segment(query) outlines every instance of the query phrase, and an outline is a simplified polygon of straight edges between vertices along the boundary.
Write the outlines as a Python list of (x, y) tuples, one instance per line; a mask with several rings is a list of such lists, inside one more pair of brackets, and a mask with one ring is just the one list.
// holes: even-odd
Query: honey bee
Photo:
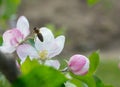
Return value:
[(34, 31), (37, 35), (37, 36), (42, 43), (43, 41), (43, 37), (41, 33), (38, 28), (34, 27), (36, 28), (33, 29)]

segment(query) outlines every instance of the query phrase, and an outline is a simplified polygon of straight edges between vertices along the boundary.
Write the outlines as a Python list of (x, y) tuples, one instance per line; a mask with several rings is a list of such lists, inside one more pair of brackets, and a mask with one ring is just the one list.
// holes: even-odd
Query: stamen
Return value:
[(47, 50), (44, 50), (40, 52), (39, 55), (41, 60), (45, 60), (47, 58), (48, 52)]

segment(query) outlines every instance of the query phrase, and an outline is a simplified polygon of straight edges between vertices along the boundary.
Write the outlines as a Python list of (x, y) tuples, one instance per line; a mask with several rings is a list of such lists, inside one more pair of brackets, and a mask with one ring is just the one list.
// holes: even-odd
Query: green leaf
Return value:
[(4, 7), (3, 17), (4, 19), (8, 19), (17, 12), (17, 9), (19, 5), (21, 0), (4, 0), (3, 4), (4, 2), (4, 5), (5, 9)]
[(96, 87), (96, 83), (93, 76), (86, 75), (84, 76), (75, 75), (72, 73), (69, 74), (74, 78), (78, 79), (83, 82), (87, 84), (88, 86), (89, 87)]
[(84, 83), (81, 81), (77, 79), (74, 78), (69, 81), (78, 87), (84, 87)]
[(0, 6), (1, 6), (3, 1), (1, 0), (0, 1)]
[(27, 40), (29, 44), (31, 44), (33, 47), (35, 43), (34, 41), (34, 37), (33, 39), (31, 38), (28, 40)]
[(96, 83), (96, 87), (114, 87), (111, 85), (105, 85), (100, 79), (99, 77), (98, 79), (98, 77), (94, 75), (93, 77), (94, 77)]
[(99, 2), (99, 0), (87, 0), (87, 4), (90, 6), (92, 6)]
[[(37, 63), (39, 62), (31, 61), (29, 59), (28, 57), (26, 61), (24, 62), (26, 62), (23, 66), (22, 64), (22, 68), (24, 65), (24, 69), (21, 70), (24, 70), (24, 73), (27, 73), (23, 75), (15, 81), (12, 87), (65, 87), (64, 84), (65, 83), (67, 79), (66, 78), (62, 73), (55, 69), (51, 67), (46, 66), (39, 64)], [(25, 69), (26, 67), (26, 71)]]
[(89, 56), (90, 64), (90, 68), (88, 74), (91, 75), (95, 72), (99, 64), (99, 53), (98, 52), (94, 52)]
[(2, 45), (3, 41), (3, 39), (1, 35), (0, 37), (0, 47)]
[(53, 31), (56, 29), (54, 24), (46, 24), (45, 26)]
[(2, 73), (0, 71), (0, 87), (11, 87), (11, 85)]
[(97, 87), (104, 87), (104, 85), (100, 79), (96, 76), (94, 74), (94, 77), (96, 84)]
[(111, 85), (106, 85), (103, 87), (114, 87)]
[(16, 17), (16, 13), (18, 9), (18, 7), (20, 4), (21, 0), (0, 0), (1, 9), (0, 16), (0, 27), (1, 25), (2, 29), (5, 29), (9, 26), (7, 25), (6, 25), (8, 21), (9, 20), (17, 18)]
[(35, 60), (31, 61), (29, 57), (30, 56), (28, 56), (25, 61), (21, 66), (22, 75), (23, 74), (27, 74), (33, 69), (35, 68), (33, 67), (39, 66), (39, 64), (37, 60)]

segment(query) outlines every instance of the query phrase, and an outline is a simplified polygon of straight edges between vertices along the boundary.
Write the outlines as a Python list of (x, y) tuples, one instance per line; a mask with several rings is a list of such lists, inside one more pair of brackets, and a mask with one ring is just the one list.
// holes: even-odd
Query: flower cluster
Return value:
[[(40, 40), (37, 34), (34, 35), (34, 46), (31, 46), (33, 45), (27, 43), (26, 41), (29, 40), (30, 32), (29, 23), (25, 16), (21, 16), (18, 20), (16, 26), (16, 28), (13, 28), (4, 32), (3, 37), (3, 44), (0, 48), (0, 52), (1, 51), (4, 53), (11, 53), (16, 52), (21, 61), (21, 65), (26, 59), (28, 55), (31, 60), (36, 59), (42, 64), (43, 64), (54, 67), (54, 68), (59, 69), (60, 65), (59, 61), (51, 59), (51, 58), (55, 57), (55, 56), (60, 54), (64, 47), (65, 40), (65, 36), (61, 35), (55, 38), (53, 34), (50, 29), (49, 29), (45, 27), (40, 28), (39, 31), (43, 38), (43, 41)], [(85, 56), (78, 54), (74, 55), (73, 55), (68, 62), (68, 69), (73, 73), (77, 75), (84, 75), (88, 72), (89, 68), (89, 60)]]

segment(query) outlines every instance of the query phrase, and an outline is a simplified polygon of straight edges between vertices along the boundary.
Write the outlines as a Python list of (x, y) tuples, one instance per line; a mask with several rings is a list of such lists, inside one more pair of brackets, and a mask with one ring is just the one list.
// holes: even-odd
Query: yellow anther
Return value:
[(47, 58), (48, 52), (47, 50), (44, 50), (40, 52), (39, 55), (41, 60), (45, 60)]

